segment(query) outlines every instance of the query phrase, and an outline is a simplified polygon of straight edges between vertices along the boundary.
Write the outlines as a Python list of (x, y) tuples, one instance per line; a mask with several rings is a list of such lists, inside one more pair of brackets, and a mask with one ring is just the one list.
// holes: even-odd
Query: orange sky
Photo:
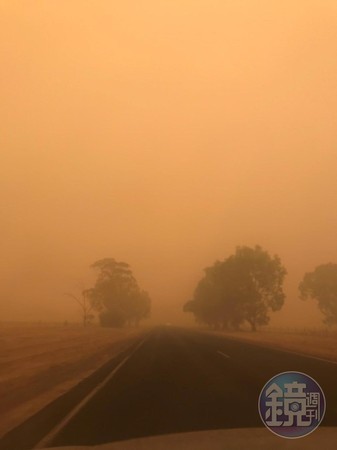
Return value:
[[(274, 2), (267, 0), (123, 0), (66, 0), (29, 2), (0, 0), (0, 87), (1, 257), (0, 317), (4, 319), (77, 318), (77, 308), (62, 292), (76, 289), (79, 280), (91, 285), (92, 275), (87, 266), (106, 255), (129, 262), (141, 286), (153, 297), (153, 318), (160, 320), (180, 320), (182, 304), (190, 298), (204, 267), (231, 254), (237, 245), (261, 245), (268, 251), (279, 254), (289, 273), (286, 284), (287, 302), (283, 311), (274, 315), (273, 324), (294, 326), (318, 324), (320, 316), (313, 302), (303, 303), (297, 299), (297, 286), (303, 274), (324, 262), (337, 262), (337, 210), (335, 206), (337, 191), (337, 4), (335, 0), (305, 0)], [(305, 321), (298, 312), (304, 306), (309, 318)]]

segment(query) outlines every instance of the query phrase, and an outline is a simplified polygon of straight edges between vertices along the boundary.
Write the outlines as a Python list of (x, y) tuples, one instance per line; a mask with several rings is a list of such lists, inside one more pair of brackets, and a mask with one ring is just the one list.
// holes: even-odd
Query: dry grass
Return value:
[(2, 418), (0, 424), (0, 435), (12, 428), (53, 400), (87, 376), (128, 345), (142, 331), (133, 329), (105, 329), (96, 326), (85, 328), (79, 326), (16, 324), (0, 323), (0, 414)]
[(314, 329), (306, 328), (302, 329), (280, 328), (268, 328), (270, 329), (261, 330), (254, 333), (248, 331), (234, 332), (226, 332), (225, 335), (238, 339), (250, 341), (261, 345), (265, 345), (321, 358), (337, 362), (337, 329), (332, 330), (320, 328)]

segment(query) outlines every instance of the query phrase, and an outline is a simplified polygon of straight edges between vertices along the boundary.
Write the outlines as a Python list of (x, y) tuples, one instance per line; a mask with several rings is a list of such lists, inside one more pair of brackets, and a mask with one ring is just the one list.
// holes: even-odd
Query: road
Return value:
[(199, 430), (262, 426), (257, 407), (258, 397), (261, 389), (268, 380), (276, 374), (285, 371), (298, 371), (306, 373), (316, 379), (324, 390), (327, 401), (327, 412), (322, 425), (337, 426), (337, 365), (311, 358), (233, 340), (217, 335), (170, 327), (163, 327), (154, 330), (142, 344), (120, 368), (103, 388), (92, 397), (51, 442), (52, 446), (75, 445), (90, 445), (145, 436)]

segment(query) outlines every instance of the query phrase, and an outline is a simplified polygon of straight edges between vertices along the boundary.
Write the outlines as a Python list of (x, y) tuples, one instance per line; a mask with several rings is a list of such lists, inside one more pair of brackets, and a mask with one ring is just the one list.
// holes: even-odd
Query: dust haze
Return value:
[(276, 2), (251, 0), (107, 1), (66, 0), (25, 2), (0, 0), (1, 72), (0, 137), (1, 153), (1, 261), (0, 320), (80, 320), (76, 304), (62, 294), (68, 291), (75, 292), (80, 283), (90, 287), (95, 277), (89, 266), (99, 258), (112, 257), (129, 263), (138, 281), (152, 297), (152, 322), (193, 323), (193, 318), (181, 311), (184, 303), (190, 299), (204, 268), (232, 253), (237, 245), (260, 245), (272, 254), (278, 254), (288, 271), (285, 285), (286, 301), (282, 310), (271, 317), (274, 326), (319, 326), (322, 318), (314, 301), (301, 302), (296, 289), (304, 273), (323, 263), (337, 261), (336, 228), (337, 96), (337, 9), (335, 1), (305, 0)]

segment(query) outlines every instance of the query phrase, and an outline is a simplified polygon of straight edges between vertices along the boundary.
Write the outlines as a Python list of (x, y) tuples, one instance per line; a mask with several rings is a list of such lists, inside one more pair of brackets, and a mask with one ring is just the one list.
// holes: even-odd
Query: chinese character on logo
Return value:
[(300, 372), (284, 372), (272, 378), (264, 387), (261, 392), (259, 399), (259, 410), (261, 418), (265, 425), (274, 433), (280, 436), (288, 438), (295, 438), (302, 437), (310, 433), (319, 426), (323, 418), (325, 411), (325, 398), (322, 390), (318, 384), (310, 377)]

